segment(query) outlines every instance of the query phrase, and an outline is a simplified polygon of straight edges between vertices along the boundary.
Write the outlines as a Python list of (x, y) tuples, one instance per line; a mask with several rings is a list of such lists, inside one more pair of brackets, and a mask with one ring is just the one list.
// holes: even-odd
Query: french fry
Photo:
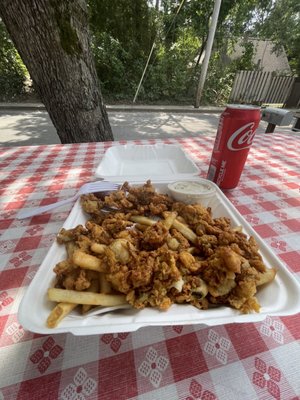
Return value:
[(176, 229), (187, 239), (193, 243), (195, 243), (197, 236), (190, 228), (182, 223), (176, 218), (173, 223), (172, 226)]
[(80, 267), (80, 268), (92, 270), (100, 272), (104, 272), (106, 271), (106, 267), (104, 263), (98, 258), (94, 256), (81, 251), (82, 250), (75, 250), (73, 254), (73, 261), (75, 265)]
[(185, 225), (188, 225), (184, 218), (182, 216), (178, 215), (176, 219), (180, 222)]
[(130, 219), (131, 221), (136, 223), (145, 225), (150, 226), (151, 226), (157, 223), (157, 221), (143, 216), (134, 215), (130, 217)]
[[(98, 293), (99, 291), (99, 280), (95, 279), (93, 279), (89, 288), (88, 289), (89, 292)], [(92, 306), (92, 305), (83, 304), (82, 307), (82, 312), (83, 314), (90, 310)]]
[(112, 292), (112, 289), (110, 284), (106, 279), (106, 277), (104, 273), (100, 273), (99, 276), (99, 282), (100, 290), (99, 290), (101, 293), (108, 294)]
[(176, 219), (177, 215), (177, 213), (175, 212), (164, 212), (163, 215), (165, 219), (163, 222), (163, 223), (168, 230), (170, 229), (173, 224), (175, 219)]
[(84, 291), (77, 291), (64, 289), (52, 288), (48, 288), (48, 299), (51, 301), (59, 302), (64, 302), (76, 304), (103, 305), (101, 306), (115, 306), (125, 304), (127, 303), (125, 295), (111, 294), (96, 293)]
[(62, 319), (66, 317), (77, 305), (76, 303), (72, 303), (60, 302), (60, 303), (56, 305), (49, 315), (46, 322), (48, 328), (54, 328), (60, 323)]

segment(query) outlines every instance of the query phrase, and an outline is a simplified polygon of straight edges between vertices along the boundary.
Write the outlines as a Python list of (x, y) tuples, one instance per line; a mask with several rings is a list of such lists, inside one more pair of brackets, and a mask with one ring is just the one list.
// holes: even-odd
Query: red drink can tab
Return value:
[(207, 179), (214, 181), (221, 189), (231, 189), (237, 186), (242, 172), (257, 128), (261, 118), (261, 112), (259, 107), (240, 105), (227, 105), (220, 118), (217, 132), (213, 150), (208, 171)]

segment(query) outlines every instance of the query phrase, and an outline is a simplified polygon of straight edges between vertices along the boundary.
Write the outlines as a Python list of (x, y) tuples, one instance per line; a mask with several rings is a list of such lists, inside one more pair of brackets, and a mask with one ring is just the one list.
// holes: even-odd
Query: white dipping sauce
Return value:
[(214, 192), (215, 190), (209, 183), (201, 182), (183, 181), (179, 181), (181, 182), (176, 182), (169, 185), (169, 189), (178, 192), (186, 194), (209, 194)]
[(168, 188), (171, 194), (175, 201), (179, 201), (188, 204), (200, 204), (206, 207), (210, 204), (210, 201), (214, 198), (216, 191), (213, 183), (207, 180), (200, 178), (194, 181), (179, 181), (168, 184)]

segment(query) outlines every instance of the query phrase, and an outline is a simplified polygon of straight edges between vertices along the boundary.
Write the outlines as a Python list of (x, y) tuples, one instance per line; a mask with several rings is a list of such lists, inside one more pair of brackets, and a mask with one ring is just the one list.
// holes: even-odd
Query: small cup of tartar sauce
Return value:
[(200, 204), (204, 206), (204, 207), (208, 207), (210, 200), (215, 196), (216, 190), (213, 183), (205, 179), (199, 178), (194, 181), (178, 181), (168, 184), (168, 188), (172, 197), (176, 200), (188, 204)]

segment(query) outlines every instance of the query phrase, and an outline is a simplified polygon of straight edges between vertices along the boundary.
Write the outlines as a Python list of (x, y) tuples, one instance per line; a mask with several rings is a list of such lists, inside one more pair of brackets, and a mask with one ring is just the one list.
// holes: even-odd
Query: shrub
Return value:
[(0, 20), (0, 101), (7, 101), (12, 100), (21, 95), (24, 94), (25, 88), (25, 81), (28, 75), (27, 71), (20, 57), (13, 44), (9, 38), (8, 34), (2, 22)]

